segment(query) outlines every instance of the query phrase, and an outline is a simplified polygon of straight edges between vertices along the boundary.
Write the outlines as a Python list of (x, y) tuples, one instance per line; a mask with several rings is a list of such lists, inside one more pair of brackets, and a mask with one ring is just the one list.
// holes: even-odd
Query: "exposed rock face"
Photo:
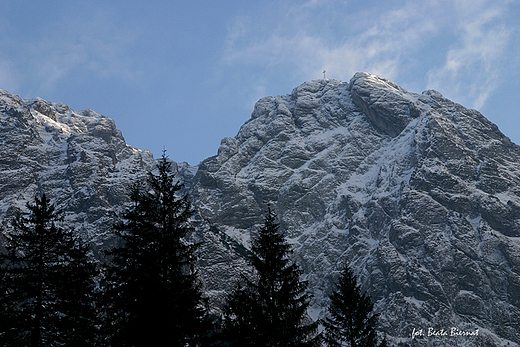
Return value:
[(104, 242), (116, 218), (124, 209), (123, 205), (129, 200), (127, 194), (129, 185), (143, 177), (155, 164), (151, 153), (133, 148), (126, 144), (120, 131), (116, 129), (114, 121), (91, 110), (76, 112), (66, 106), (39, 99), (24, 100), (0, 89), (0, 217), (4, 225), (17, 212), (24, 209), (25, 201), (33, 202), (36, 194), (46, 193), (59, 208), (63, 209), (66, 221), (86, 238), (97, 243)]
[[(206, 233), (212, 248), (219, 233), (247, 247), (250, 233), (258, 227), (268, 203), (272, 203), (295, 250), (295, 257), (304, 270), (313, 292), (316, 310), (326, 304), (326, 297), (342, 263), (349, 262), (375, 301), (380, 312), (382, 329), (392, 336), (392, 341), (411, 341), (412, 329), (444, 329), (451, 335), (451, 328), (480, 333), (477, 337), (457, 336), (437, 337), (437, 342), (445, 346), (476, 345), (500, 345), (501, 340), (520, 343), (520, 149), (477, 111), (467, 109), (442, 97), (438, 92), (410, 93), (391, 82), (373, 75), (358, 72), (348, 84), (333, 80), (318, 80), (302, 84), (289, 95), (263, 98), (256, 105), (250, 120), (244, 124), (236, 136), (222, 140), (218, 154), (202, 162), (194, 179), (192, 194), (203, 217), (213, 224), (213, 233)], [(218, 289), (223, 285), (221, 278), (231, 278), (237, 271), (236, 260), (223, 257), (209, 267), (218, 279), (214, 288), (207, 277), (208, 287)], [(429, 345), (435, 337), (414, 338), (415, 345)]]
[[(359, 72), (347, 83), (334, 80), (318, 80), (304, 83), (288, 95), (264, 98), (258, 101), (250, 119), (241, 128), (235, 137), (223, 139), (216, 156), (204, 160), (198, 167), (175, 163), (175, 168), (186, 185), (197, 209), (197, 238), (204, 241), (201, 253), (201, 267), (208, 292), (216, 304), (221, 303), (237, 276), (249, 270), (246, 259), (250, 236), (261, 224), (268, 204), (276, 211), (294, 249), (295, 260), (300, 264), (314, 294), (312, 315), (315, 319), (321, 315), (333, 282), (345, 262), (349, 262), (374, 301), (380, 314), (381, 327), (393, 344), (401, 342), (415, 346), (499, 346), (520, 344), (520, 149), (479, 113), (447, 100), (437, 92), (411, 93), (382, 78)], [(79, 230), (100, 243), (127, 201), (126, 190), (129, 183), (142, 178), (153, 165), (151, 154), (127, 146), (111, 120), (92, 111), (74, 112), (65, 106), (38, 99), (26, 101), (2, 91), (0, 98), (0, 171), (0, 217), (10, 216), (39, 191), (44, 191), (65, 209), (67, 218)], [(477, 336), (450, 336), (452, 327), (467, 333), (479, 332)], [(428, 336), (428, 328), (447, 331), (448, 336)], [(411, 337), (414, 329), (423, 331), (424, 336)]]

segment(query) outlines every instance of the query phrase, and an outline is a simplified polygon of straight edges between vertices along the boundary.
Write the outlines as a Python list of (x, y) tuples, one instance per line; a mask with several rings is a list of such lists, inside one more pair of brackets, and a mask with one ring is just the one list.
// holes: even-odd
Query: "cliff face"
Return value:
[(91, 110), (76, 112), (61, 103), (57, 104), (37, 98), (28, 100), (12, 95), (5, 91), (0, 91), (0, 217), (3, 223), (24, 207), (25, 201), (33, 202), (36, 194), (45, 193), (52, 201), (64, 211), (65, 220), (87, 239), (101, 245), (105, 240), (117, 215), (123, 211), (123, 205), (129, 201), (127, 194), (129, 185), (143, 177), (154, 166), (154, 160), (150, 152), (139, 150), (127, 145), (120, 131), (116, 129), (114, 121)]
[[(256, 105), (250, 120), (244, 124), (236, 136), (223, 140), (216, 156), (202, 162), (194, 179), (192, 194), (202, 216), (213, 224), (212, 248), (219, 232), (222, 239), (232, 239), (246, 248), (250, 233), (262, 222), (261, 216), (270, 202), (275, 208), (313, 291), (317, 316), (324, 305), (333, 280), (344, 262), (349, 262), (376, 303), (383, 329), (396, 338), (410, 338), (413, 329), (457, 329), (481, 332), (476, 341), (464, 337), (443, 337), (445, 345), (489, 343), (496, 346), (502, 338), (519, 343), (520, 293), (520, 149), (479, 113), (447, 100), (439, 92), (410, 93), (389, 81), (369, 74), (357, 73), (348, 84), (330, 79), (305, 82), (289, 95), (263, 98)], [(229, 270), (225, 278), (237, 273), (236, 260), (224, 258), (212, 268), (212, 274)], [(215, 280), (217, 289), (224, 285), (220, 280)], [(427, 338), (414, 343), (428, 343)]]
[[(185, 182), (196, 209), (197, 239), (204, 241), (200, 255), (201, 270), (209, 294), (216, 305), (222, 302), (238, 274), (250, 271), (246, 260), (250, 236), (261, 225), (268, 203), (275, 210), (294, 250), (295, 260), (301, 265), (314, 296), (310, 314), (315, 318), (322, 316), (332, 284), (345, 261), (350, 264), (373, 299), (380, 315), (381, 329), (388, 333), (391, 342), (413, 342), (414, 346), (429, 346), (434, 339), (442, 346), (499, 346), (503, 343), (520, 344), (520, 147), (514, 144), (481, 114), (446, 99), (438, 92), (411, 93), (384, 78), (358, 72), (349, 83), (332, 80), (309, 81), (294, 89), (291, 94), (260, 99), (250, 118), (233, 138), (223, 139), (217, 155), (205, 160), (197, 167), (174, 163), (179, 178)], [(128, 146), (111, 120), (92, 111), (74, 112), (64, 105), (37, 99), (26, 100), (2, 91), (0, 95), (0, 215), (4, 220), (15, 213), (38, 192), (46, 192), (65, 213), (67, 221), (88, 238), (103, 246), (112, 225), (128, 202), (127, 187), (134, 181), (141, 180), (154, 164), (151, 154)], [(414, 330), (443, 329), (450, 334), (453, 327), (466, 332), (478, 332), (478, 336), (411, 337)]]

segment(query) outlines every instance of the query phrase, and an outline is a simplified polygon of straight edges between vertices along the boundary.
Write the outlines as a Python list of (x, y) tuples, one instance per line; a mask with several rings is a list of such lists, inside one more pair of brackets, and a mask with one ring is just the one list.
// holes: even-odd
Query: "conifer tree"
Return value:
[(186, 238), (193, 230), (190, 221), (192, 212), (187, 195), (181, 197), (177, 195), (182, 186), (179, 182), (174, 182), (171, 170), (171, 163), (164, 154), (158, 162), (157, 173), (150, 173), (146, 185), (142, 187), (134, 185), (130, 196), (133, 204), (124, 216), (125, 221), (115, 225), (115, 233), (120, 239), (122, 245), (109, 252), (113, 260), (107, 271), (107, 287), (105, 299), (110, 342), (114, 346), (150, 346), (157, 345), (180, 346), (199, 346), (209, 328), (199, 277), (196, 268), (196, 244), (189, 243)]
[(66, 231), (56, 225), (61, 216), (44, 194), (41, 199), (36, 198), (34, 204), (26, 204), (30, 212), (29, 217), (20, 216), (14, 219), (11, 230), (4, 230), (3, 236), (5, 240), (6, 252), (0, 256), (1, 296), (0, 341), (2, 345), (11, 346), (95, 346), (97, 331), (96, 326), (95, 293), (97, 269), (95, 264), (88, 255), (88, 247), (82, 240), (74, 236), (71, 231)]
[(290, 245), (286, 242), (284, 234), (275, 221), (276, 217), (269, 207), (263, 226), (252, 240), (251, 255), (250, 260), (255, 272), (254, 280), (245, 280), (245, 284), (237, 287), (229, 297), (225, 311), (225, 321), (224, 328), (231, 346), (256, 346), (269, 347), (318, 346), (317, 323), (306, 323), (305, 319), (310, 297), (306, 292), (308, 283), (300, 279), (302, 272), (295, 263), (290, 260), (289, 256), (291, 252)]
[(354, 347), (382, 347), (386, 346), (386, 341), (379, 342), (375, 328), (377, 323), (378, 315), (373, 312), (373, 304), (370, 297), (362, 290), (350, 268), (347, 264), (342, 271), (334, 292), (330, 296), (330, 304), (328, 310), (329, 316), (325, 318), (323, 324), (325, 328), (324, 339), (328, 346), (333, 347), (339, 347), (343, 346)]

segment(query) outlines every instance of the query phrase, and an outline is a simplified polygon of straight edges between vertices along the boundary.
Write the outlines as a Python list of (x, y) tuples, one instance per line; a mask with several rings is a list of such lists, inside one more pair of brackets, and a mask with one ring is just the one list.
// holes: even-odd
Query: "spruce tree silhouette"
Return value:
[(6, 253), (0, 255), (0, 265), (1, 285), (0, 342), (6, 346), (61, 346), (65, 345), (84, 346), (96, 346), (97, 344), (96, 284), (95, 278), (98, 274), (95, 263), (89, 256), (89, 248), (81, 239), (57, 226), (60, 219), (60, 214), (44, 194), (40, 199), (35, 197), (35, 203), (26, 205), (30, 212), (28, 217), (20, 216), (14, 219), (11, 229), (4, 231)]
[(276, 216), (269, 207), (263, 226), (252, 239), (250, 262), (254, 269), (255, 276), (253, 280), (244, 279), (244, 284), (238, 286), (230, 295), (225, 309), (224, 330), (231, 346), (257, 346), (268, 347), (281, 346), (285, 347), (300, 346), (318, 346), (320, 341), (317, 332), (317, 323), (306, 323), (306, 315), (310, 297), (307, 293), (307, 282), (300, 280), (302, 272), (296, 264), (290, 260), (291, 246), (285, 241), (285, 236), (276, 222)]
[(112, 249), (108, 254), (113, 258), (107, 269), (107, 287), (104, 301), (107, 315), (107, 332), (112, 346), (148, 346), (157, 345), (180, 346), (198, 346), (210, 327), (197, 269), (195, 252), (198, 245), (187, 242), (187, 237), (193, 230), (190, 220), (192, 213), (187, 194), (181, 198), (177, 195), (182, 186), (179, 182), (175, 182), (171, 170), (171, 164), (164, 152), (155, 172), (150, 173), (145, 186), (134, 185), (130, 196), (133, 204), (124, 216), (125, 220), (115, 226), (115, 234), (121, 239), (121, 245)]
[(363, 292), (350, 268), (347, 264), (342, 271), (334, 292), (330, 296), (330, 304), (328, 310), (329, 316), (324, 319), (323, 324), (325, 328), (324, 335), (324, 339), (327, 345), (331, 347), (338, 347), (342, 346), (355, 347), (386, 347), (386, 341), (378, 342), (377, 333), (375, 329), (377, 322), (378, 315), (373, 312), (373, 305), (369, 296)]

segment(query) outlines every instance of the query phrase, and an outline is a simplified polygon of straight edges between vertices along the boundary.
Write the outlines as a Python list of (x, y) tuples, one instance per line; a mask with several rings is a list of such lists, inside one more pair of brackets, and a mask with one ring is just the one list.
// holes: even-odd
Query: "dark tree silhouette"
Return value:
[(28, 217), (20, 216), (14, 219), (11, 230), (3, 230), (6, 252), (0, 256), (1, 264), (0, 272), (2, 296), (0, 303), (2, 309), (0, 321), (0, 343), (11, 346), (59, 346), (67, 345), (82, 346), (93, 346), (97, 344), (95, 278), (98, 273), (95, 264), (89, 256), (88, 246), (70, 231), (66, 231), (56, 225), (60, 220), (60, 214), (44, 194), (41, 199), (36, 198), (34, 204), (26, 204), (30, 212)]
[(324, 319), (323, 324), (325, 328), (324, 339), (328, 346), (333, 347), (347, 346), (352, 347), (383, 347), (387, 345), (385, 341), (379, 342), (375, 328), (377, 323), (378, 315), (373, 312), (373, 305), (370, 298), (361, 288), (358, 284), (356, 278), (347, 264), (342, 271), (334, 292), (330, 296), (330, 304), (328, 310), (329, 316)]
[(290, 245), (286, 242), (284, 234), (275, 221), (276, 217), (269, 207), (263, 226), (252, 240), (251, 254), (250, 261), (255, 271), (255, 277), (253, 281), (244, 279), (245, 284), (238, 286), (229, 297), (225, 310), (224, 329), (228, 340), (232, 346), (261, 346), (265, 347), (278, 346), (290, 347), (295, 346), (318, 346), (317, 323), (306, 323), (307, 311), (310, 296), (306, 292), (308, 283), (300, 279), (302, 272), (295, 263), (291, 262), (289, 256), (291, 252)]
[(211, 325), (209, 324), (200, 282), (196, 267), (196, 254), (197, 244), (189, 243), (186, 238), (193, 230), (190, 221), (192, 212), (187, 195), (181, 197), (177, 195), (183, 186), (174, 180), (171, 171), (171, 163), (163, 153), (155, 172), (150, 173), (146, 184), (143, 188), (137, 185), (132, 188), (131, 198), (133, 205), (124, 216), (125, 221), (115, 225), (115, 232), (122, 244), (108, 253), (112, 259), (107, 271), (107, 286), (105, 300), (107, 327), (110, 342), (114, 346), (148, 346), (157, 345), (180, 346), (197, 346), (203, 343), (204, 337)]

